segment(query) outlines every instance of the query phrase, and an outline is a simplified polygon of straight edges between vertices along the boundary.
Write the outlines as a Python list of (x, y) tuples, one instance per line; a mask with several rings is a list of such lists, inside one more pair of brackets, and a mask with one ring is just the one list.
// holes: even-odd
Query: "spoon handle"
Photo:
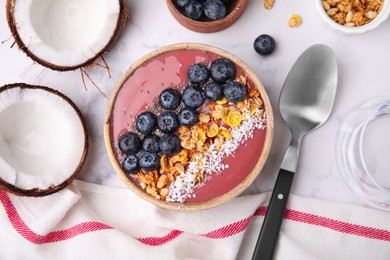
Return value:
[(279, 233), (287, 203), (288, 198), (294, 175), (294, 172), (289, 171), (282, 169), (280, 169), (278, 177), (270, 200), (268, 208), (256, 245), (252, 260), (271, 260), (275, 249)]

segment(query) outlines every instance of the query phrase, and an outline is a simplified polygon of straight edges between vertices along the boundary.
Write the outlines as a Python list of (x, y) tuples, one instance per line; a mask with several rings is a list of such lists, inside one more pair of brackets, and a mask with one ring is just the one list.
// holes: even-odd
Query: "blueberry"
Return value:
[(199, 120), (199, 116), (197, 112), (194, 110), (189, 108), (185, 108), (181, 110), (178, 115), (180, 123), (185, 126), (192, 126), (196, 124)]
[(171, 133), (175, 131), (179, 128), (179, 121), (177, 116), (176, 113), (169, 111), (163, 111), (157, 118), (157, 124), (160, 130), (165, 133)]
[(236, 81), (230, 81), (225, 85), (224, 92), (225, 97), (229, 100), (228, 101), (236, 103), (243, 100), (245, 98), (246, 94), (246, 90), (245, 88), (240, 82)]
[(137, 116), (136, 121), (136, 129), (140, 132), (144, 134), (147, 134), (152, 133), (155, 128), (156, 124), (156, 116), (151, 112), (145, 111), (147, 112), (143, 112)]
[(166, 110), (174, 110), (178, 108), (181, 102), (181, 94), (177, 90), (169, 88), (170, 89), (166, 89), (160, 93), (159, 98), (159, 103), (162, 108)]
[(204, 94), (207, 100), (208, 99), (214, 101), (221, 99), (221, 98), (223, 95), (223, 89), (221, 85), (219, 83), (215, 82), (209, 82), (211, 83), (207, 83), (204, 88)]
[(220, 58), (214, 61), (213, 61), (210, 67), (211, 77), (214, 81), (221, 83), (224, 83), (234, 78), (236, 74), (236, 72), (235, 65), (229, 60), (225, 58)]
[(132, 132), (127, 132), (121, 136), (118, 143), (119, 149), (125, 154), (135, 154), (139, 152), (141, 148), (141, 141), (138, 135)]
[(257, 53), (263, 56), (265, 56), (271, 54), (274, 50), (276, 46), (275, 40), (270, 36), (266, 34), (262, 34), (255, 39), (254, 44), (254, 48)]
[(181, 150), (181, 144), (180, 139), (175, 135), (171, 134), (167, 134), (163, 136), (162, 136), (159, 143), (162, 154), (173, 155), (177, 153)]
[(178, 5), (181, 9), (182, 8), (191, 0), (176, 0), (177, 7)]
[(157, 153), (160, 151), (159, 142), (160, 138), (156, 135), (152, 134), (150, 134), (146, 136), (145, 135), (142, 145), (143, 150), (148, 152)]
[(185, 16), (193, 20), (198, 20), (202, 17), (204, 10), (203, 4), (200, 2), (196, 0), (191, 0), (184, 6), (184, 10)]
[(218, 0), (207, 0), (204, 4), (204, 12), (205, 16), (213, 20), (217, 20), (221, 19), (226, 16), (227, 11), (226, 8), (225, 4), (222, 1)]
[(144, 152), (141, 153), (139, 157), (139, 167), (144, 170), (146, 171), (150, 171), (155, 170), (159, 167), (160, 163), (160, 157), (157, 153), (153, 153), (144, 151)]
[(193, 86), (188, 87), (185, 89), (184, 90), (182, 96), (184, 104), (188, 107), (194, 109), (196, 109), (202, 105), (204, 101), (204, 98), (201, 87), (195, 86), (191, 85)]
[(129, 174), (135, 173), (139, 170), (138, 159), (139, 158), (135, 155), (130, 155), (126, 156), (122, 163), (122, 169), (127, 173), (131, 173)]
[(193, 84), (198, 84), (200, 85), (204, 83), (208, 80), (209, 76), (209, 71), (207, 67), (205, 65), (201, 64), (197, 63), (199, 64), (194, 64), (188, 69), (187, 74), (189, 82)]

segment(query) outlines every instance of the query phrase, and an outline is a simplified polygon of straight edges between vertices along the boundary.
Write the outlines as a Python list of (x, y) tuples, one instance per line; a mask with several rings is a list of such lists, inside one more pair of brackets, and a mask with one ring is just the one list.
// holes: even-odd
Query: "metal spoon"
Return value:
[(254, 254), (252, 259), (272, 259), (273, 254), (277, 241), (294, 175), (297, 168), (298, 158), (301, 140), (304, 134), (318, 127), (327, 120), (333, 105), (337, 87), (338, 75), (337, 61), (333, 52), (330, 48), (324, 45), (314, 45), (305, 51), (297, 60), (288, 75), (283, 86), (279, 101), (279, 106), (281, 114), (286, 124), (292, 133), (291, 142), (283, 161), (279, 173), (257, 243)]

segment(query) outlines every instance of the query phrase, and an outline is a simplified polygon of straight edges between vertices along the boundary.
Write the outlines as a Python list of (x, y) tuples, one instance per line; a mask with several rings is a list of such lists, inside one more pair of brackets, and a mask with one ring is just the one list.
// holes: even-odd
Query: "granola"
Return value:
[(265, 9), (271, 9), (273, 7), (275, 0), (264, 0), (264, 5)]
[[(223, 149), (230, 149), (229, 152), (234, 152), (230, 143), (235, 143), (236, 149), (242, 140), (234, 139), (241, 125), (246, 124), (255, 117), (258, 122), (259, 127), (263, 127), (265, 118), (262, 102), (259, 91), (255, 88), (248, 88), (246, 98), (242, 101), (235, 104), (227, 101), (226, 97), (214, 102), (210, 102), (207, 109), (199, 114), (199, 122), (191, 127), (183, 126), (179, 126), (178, 133), (182, 148), (180, 152), (172, 156), (162, 155), (160, 159), (160, 166), (158, 170), (147, 172), (140, 171), (136, 176), (140, 186), (146, 193), (161, 200), (176, 201), (182, 202), (187, 198), (192, 196), (188, 187), (194, 187), (203, 183), (210, 171), (221, 171), (229, 166), (221, 164), (222, 159), (221, 155), (217, 156), (219, 158), (212, 158), (212, 154), (227, 154)], [(246, 85), (246, 77), (238, 77), (236, 80)], [(188, 193), (183, 195), (183, 188), (187, 185)], [(204, 159), (209, 157), (209, 161)], [(183, 183), (178, 187), (178, 183)]]
[(301, 24), (302, 20), (302, 19), (299, 15), (295, 14), (293, 15), (292, 15), (288, 22), (289, 27), (293, 28), (297, 27)]
[(369, 23), (374, 19), (375, 19), (380, 12), (384, 4), (384, 0), (323, 0), (322, 5), (325, 10), (331, 19), (342, 25), (350, 27), (355, 27), (362, 26)]

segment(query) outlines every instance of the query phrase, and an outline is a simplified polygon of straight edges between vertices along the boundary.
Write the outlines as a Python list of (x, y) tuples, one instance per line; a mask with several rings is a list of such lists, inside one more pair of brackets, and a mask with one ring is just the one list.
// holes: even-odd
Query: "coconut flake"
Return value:
[(231, 132), (232, 138), (226, 140), (219, 151), (216, 148), (214, 144), (211, 144), (207, 152), (197, 155), (194, 161), (190, 162), (185, 172), (176, 177), (176, 179), (169, 187), (169, 192), (165, 201), (178, 202), (183, 203), (187, 199), (195, 196), (193, 192), (195, 188), (206, 184), (205, 183), (195, 184), (195, 179), (197, 178), (196, 173), (203, 173), (206, 181), (212, 174), (217, 174), (230, 167), (228, 164), (223, 164), (222, 161), (229, 156), (233, 156), (236, 150), (249, 139), (252, 139), (255, 129), (260, 129), (264, 130), (266, 126), (266, 112), (263, 110), (257, 109), (254, 115), (251, 117), (248, 111), (243, 113), (243, 120), (239, 126), (233, 128)]

